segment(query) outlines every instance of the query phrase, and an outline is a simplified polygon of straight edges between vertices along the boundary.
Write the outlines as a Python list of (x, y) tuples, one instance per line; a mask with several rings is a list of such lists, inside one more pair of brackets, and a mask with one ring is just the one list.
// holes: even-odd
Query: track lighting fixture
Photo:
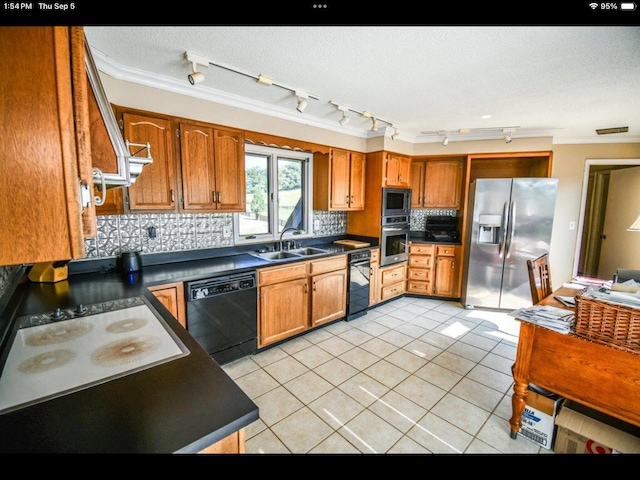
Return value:
[(339, 121), (339, 124), (342, 126), (346, 125), (349, 121), (350, 120), (348, 116), (347, 115), (348, 108), (341, 105), (336, 105), (337, 109), (342, 112), (342, 117)]
[(516, 130), (512, 128), (505, 128), (504, 130), (503, 128), (504, 138), (504, 139), (507, 144), (512, 142), (512, 133)]
[(191, 85), (195, 85), (196, 83), (200, 83), (205, 80), (204, 74), (198, 71), (198, 64), (208, 67), (209, 61), (205, 58), (189, 52), (185, 52), (185, 56), (187, 60), (191, 62), (193, 66), (192, 72), (188, 74), (188, 79)]
[(449, 141), (449, 139), (447, 135), (445, 135), (443, 139), (442, 144), (443, 146), (447, 146)]
[(394, 132), (391, 136), (392, 140), (396, 140), (399, 136), (399, 134), (397, 126), (392, 124), (391, 126), (394, 130)]
[(372, 119), (372, 124), (371, 131), (373, 132), (377, 132), (378, 128), (377, 125), (377, 121), (375, 117), (371, 117)]
[(295, 91), (295, 95), (297, 96), (297, 104), (296, 109), (301, 113), (306, 109), (307, 105), (307, 100), (308, 96), (309, 95), (304, 92), (300, 91)]

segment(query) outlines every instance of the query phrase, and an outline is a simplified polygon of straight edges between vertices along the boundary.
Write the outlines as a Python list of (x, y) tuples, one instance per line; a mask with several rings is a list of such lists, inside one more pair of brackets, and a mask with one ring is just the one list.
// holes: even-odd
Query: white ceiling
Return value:
[[(307, 124), (365, 137), (385, 134), (386, 122), (378, 121), (378, 133), (370, 132), (372, 121), (349, 111), (350, 122), (344, 127), (337, 124), (342, 115), (330, 101), (360, 112), (365, 111), (380, 119), (397, 125), (401, 140), (417, 143), (442, 141), (442, 135), (424, 135), (420, 133), (450, 131), (450, 141), (503, 137), (501, 127), (518, 127), (512, 138), (554, 136), (554, 143), (572, 143), (640, 141), (640, 26), (538, 26), (498, 27), (431, 26), (85, 26), (85, 33), (99, 69), (113, 77), (192, 95)], [(186, 79), (193, 65), (185, 59), (185, 52), (195, 53), (209, 61), (247, 74), (236, 73), (217, 66), (198, 66), (206, 80), (193, 86)], [(313, 95), (304, 113), (297, 112), (295, 94), (286, 88), (260, 85), (254, 78), (260, 75), (271, 77), (275, 83)], [(628, 133), (598, 136), (595, 129), (629, 126)], [(473, 129), (467, 134), (454, 133), (462, 129)], [(475, 130), (491, 128), (496, 131)]]

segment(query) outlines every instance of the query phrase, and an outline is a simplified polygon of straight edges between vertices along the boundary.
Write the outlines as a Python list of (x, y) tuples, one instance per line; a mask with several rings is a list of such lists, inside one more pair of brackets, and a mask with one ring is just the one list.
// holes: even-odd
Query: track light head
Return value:
[(347, 112), (343, 112), (342, 118), (341, 118), (339, 122), (341, 126), (343, 126), (347, 124), (350, 120), (346, 113)]
[(505, 141), (507, 144), (512, 142), (512, 137), (510, 133), (507, 133), (504, 138), (505, 138)]
[(442, 143), (443, 146), (447, 146), (449, 142), (448, 136), (446, 135), (445, 135), (443, 140)]
[(371, 131), (373, 132), (377, 132), (378, 128), (377, 125), (377, 121), (375, 117), (371, 117), (372, 119), (372, 124)]
[(307, 105), (307, 100), (303, 98), (298, 98), (297, 105), (296, 109), (301, 113), (306, 109)]
[(203, 74), (194, 70), (195, 71), (191, 72), (188, 76), (188, 79), (191, 85), (193, 85), (197, 83), (201, 83), (205, 78)]
[(307, 105), (307, 101), (308, 95), (306, 92), (300, 91), (295, 91), (295, 95), (297, 96), (297, 104), (296, 109), (301, 113), (306, 109)]

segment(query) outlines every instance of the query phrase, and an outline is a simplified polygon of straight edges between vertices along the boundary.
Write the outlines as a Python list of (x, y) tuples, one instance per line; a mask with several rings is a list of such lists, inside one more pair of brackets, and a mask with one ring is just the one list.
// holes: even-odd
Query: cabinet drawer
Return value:
[(436, 248), (436, 256), (455, 256), (456, 251), (456, 247), (452, 246), (438, 245)]
[(404, 281), (405, 277), (405, 265), (400, 265), (402, 266), (387, 269), (381, 271), (381, 285), (385, 286), (400, 281)]
[(430, 279), (431, 273), (431, 269), (422, 269), (410, 268), (408, 271), (408, 280), (415, 280), (426, 281)]
[(325, 259), (313, 261), (310, 264), (310, 274), (313, 275), (319, 274), (332, 271), (346, 268), (347, 264), (347, 255), (342, 255), (338, 256), (332, 257)]
[(258, 281), (259, 285), (265, 285), (274, 283), (278, 283), (299, 278), (304, 278), (307, 276), (308, 266), (308, 262), (302, 262), (287, 266), (269, 267), (258, 270)]
[(430, 282), (426, 281), (421, 281), (409, 280), (407, 283), (407, 291), (411, 293), (431, 294)]
[(384, 287), (381, 290), (381, 300), (385, 300), (405, 293), (405, 282), (401, 281)]
[(422, 255), (411, 255), (409, 259), (409, 267), (430, 268), (432, 265), (432, 256)]
[(416, 244), (414, 243), (410, 245), (410, 254), (418, 254), (431, 255), (433, 252), (434, 245), (424, 244)]

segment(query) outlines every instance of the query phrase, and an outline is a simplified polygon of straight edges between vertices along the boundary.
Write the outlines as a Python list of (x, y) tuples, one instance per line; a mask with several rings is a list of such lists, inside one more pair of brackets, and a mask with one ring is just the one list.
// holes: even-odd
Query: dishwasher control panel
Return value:
[(255, 274), (245, 274), (243, 275), (219, 277), (189, 284), (188, 291), (190, 301), (206, 298), (217, 295), (233, 292), (256, 288), (256, 279)]

